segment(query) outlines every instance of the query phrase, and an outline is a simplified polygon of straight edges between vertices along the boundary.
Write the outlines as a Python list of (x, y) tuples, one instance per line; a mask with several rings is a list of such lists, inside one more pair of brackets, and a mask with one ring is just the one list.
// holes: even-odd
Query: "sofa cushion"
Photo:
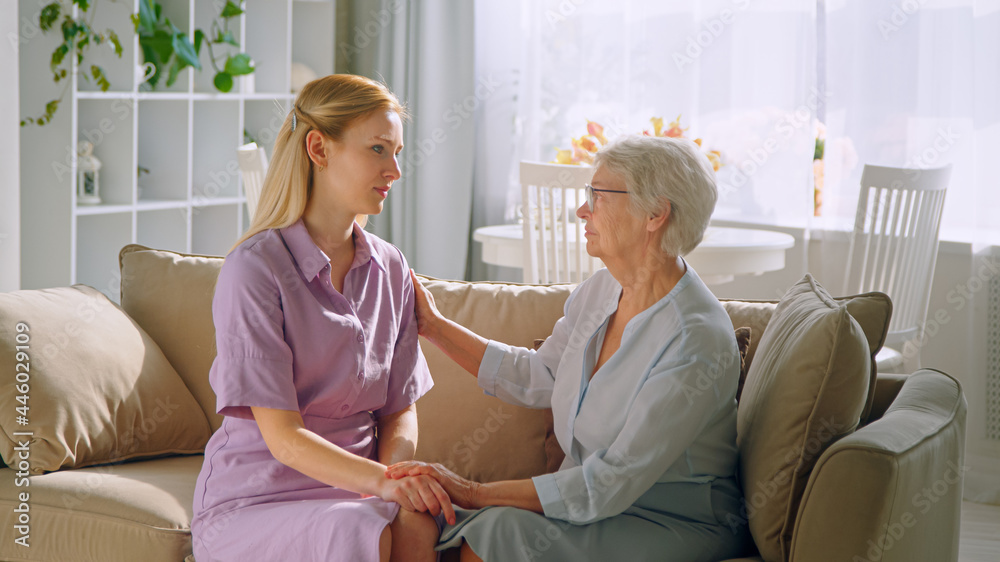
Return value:
[(212, 314), (212, 303), (216, 281), (224, 260), (220, 257), (192, 255), (153, 249), (138, 245), (128, 245), (121, 250), (119, 258), (121, 270), (121, 301), (123, 309), (150, 335), (176, 370), (198, 402), (214, 431), (220, 426), (223, 417), (216, 413), (216, 397), (209, 383), (208, 374), (216, 354), (215, 332)]
[[(430, 342), (422, 338), (420, 342), (436, 385), (417, 402), (420, 439), (416, 455), (419, 460), (442, 463), (461, 475), (481, 482), (526, 478), (546, 472), (544, 411), (516, 407), (484, 394), (478, 386), (474, 377), (448, 358)], [(549, 336), (555, 323), (563, 314), (563, 306), (573, 287), (569, 285), (537, 286), (494, 283), (472, 283), (420, 277), (421, 281), (432, 294), (441, 314), (486, 338), (517, 346), (532, 347), (534, 340)]]
[[(33, 474), (135, 458), (178, 453), (196, 453), (202, 451), (211, 433), (203, 412), (154, 341), (116, 305), (98, 291), (85, 285), (49, 289), (17, 291), (0, 295), (0, 364), (8, 366), (13, 379), (16, 363), (28, 365), (27, 387), (19, 389), (13, 384), (0, 384), (0, 422), (4, 436), (0, 440), (3, 458), (9, 466), (17, 466), (15, 445), (23, 439), (12, 432), (31, 431), (30, 469)], [(19, 415), (28, 419), (27, 425), (19, 425)], [(23, 349), (17, 349), (19, 335)]]
[(884, 295), (858, 296), (849, 302), (834, 300), (809, 274), (788, 290), (779, 302), (762, 335), (750, 366), (738, 413), (737, 438), (740, 451), (740, 475), (745, 496), (749, 527), (764, 560), (771, 562), (788, 559), (789, 548), (800, 499), (815, 461), (827, 446), (857, 427), (869, 393), (872, 364), (868, 337), (849, 309), (853, 308), (868, 322), (881, 315), (886, 326), (891, 307)]
[(50, 561), (81, 560), (100, 560), (104, 562), (178, 562), (191, 553), (190, 524), (195, 483), (203, 461), (201, 454), (61, 471), (31, 478), (28, 513), (30, 531), (29, 550), (14, 544), (13, 510), (18, 504), (9, 500), (25, 489), (15, 487), (15, 475), (12, 469), (0, 469), (0, 515), (0, 539), (0, 559)]
[(735, 337), (737, 342), (737, 346), (740, 359), (740, 367), (738, 388), (736, 398), (738, 403), (741, 397), (748, 371), (748, 364), (747, 357), (749, 352), (749, 348), (752, 342), (752, 332), (751, 327), (743, 326), (735, 329)]
[[(874, 292), (857, 295), (835, 297), (835, 301), (845, 303), (849, 312), (858, 322), (864, 332), (870, 348), (872, 365), (869, 390), (861, 417), (861, 426), (869, 422), (875, 397), (876, 356), (883, 346), (888, 333), (888, 325), (891, 317), (892, 305), (888, 296), (882, 293)], [(752, 364), (760, 339), (780, 301), (720, 299), (735, 328), (742, 326), (750, 327), (754, 336), (749, 345), (745, 359), (747, 372)]]
[(751, 340), (748, 344), (747, 351), (744, 360), (748, 370), (751, 365), (761, 338), (773, 314), (778, 301), (757, 301), (726, 299), (719, 299), (729, 316), (735, 329), (746, 327), (750, 329), (752, 336)]

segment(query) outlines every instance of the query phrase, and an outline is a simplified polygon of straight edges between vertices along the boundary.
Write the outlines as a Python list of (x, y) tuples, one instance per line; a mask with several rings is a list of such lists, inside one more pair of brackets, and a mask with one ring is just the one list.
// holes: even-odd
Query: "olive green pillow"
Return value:
[[(885, 295), (876, 293), (844, 299), (833, 299), (809, 274), (782, 296), (762, 335), (749, 369), (738, 410), (737, 441), (740, 452), (740, 476), (746, 503), (745, 518), (763, 559), (768, 562), (787, 560), (791, 539), (801, 497), (816, 460), (829, 445), (857, 428), (868, 398), (872, 367), (869, 340), (881, 343), (891, 312), (891, 303)], [(867, 336), (861, 325), (867, 325), (871, 335)]]

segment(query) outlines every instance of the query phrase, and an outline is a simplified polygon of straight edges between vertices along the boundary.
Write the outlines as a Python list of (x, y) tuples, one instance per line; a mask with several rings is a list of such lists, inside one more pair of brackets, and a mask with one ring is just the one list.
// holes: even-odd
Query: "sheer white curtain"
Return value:
[(369, 217), (368, 229), (399, 247), (412, 267), (422, 273), (443, 278), (461, 278), (466, 274), (473, 175), (474, 135), (473, 113), (483, 92), (473, 81), (473, 5), (443, 0), (404, 1), (400, 0), (341, 0), (337, 15), (342, 21), (342, 34), (338, 41), (339, 70), (383, 80), (406, 105), (413, 121), (404, 124), (404, 149), (399, 163), (403, 177), (394, 185), (382, 214)]
[(900, 2), (861, 0), (826, 0), (826, 51), (828, 100), (825, 118), (828, 133), (824, 214), (852, 222), (858, 196), (861, 171), (864, 163), (920, 168), (954, 164), (943, 217), (942, 239), (1000, 244), (1000, 191), (995, 170), (996, 155), (1000, 153), (1000, 2), (993, 0), (912, 0)]
[[(811, 211), (811, 158), (814, 142), (814, 112), (821, 98), (815, 87), (815, 4), (797, 1), (701, 0), (622, 0), (618, 1), (522, 0), (520, 44), (522, 55), (516, 112), (517, 136), (515, 159), (548, 161), (555, 157), (555, 147), (570, 148), (570, 138), (585, 134), (588, 120), (602, 124), (608, 137), (654, 129), (649, 119), (662, 116), (667, 123), (679, 115), (687, 137), (703, 137), (705, 147), (720, 150), (726, 165), (719, 172), (721, 197), (717, 213), (719, 218), (739, 217), (774, 222), (804, 221)], [(517, 204), (518, 191), (510, 190), (509, 215)]]
[[(848, 232), (853, 224), (863, 164), (918, 167), (954, 164), (940, 235), (950, 243), (939, 255), (929, 313), (947, 320), (921, 342), (924, 364), (951, 373), (964, 384), (969, 402), (966, 496), (1000, 504), (1000, 311), (1000, 270), (983, 266), (1000, 262), (1000, 183), (994, 170), (1000, 154), (1000, 0), (526, 0), (505, 3), (476, 0), (476, 73), (479, 79), (489, 74), (500, 85), (477, 113), (476, 188), (490, 202), (474, 215), (473, 227), (498, 223), (502, 199), (505, 221), (514, 220), (520, 197), (516, 168), (518, 160), (549, 160), (586, 131), (587, 119), (604, 125), (609, 136), (651, 129), (650, 117), (681, 118), (687, 134), (722, 152), (725, 165), (719, 172), (720, 200), (715, 217), (797, 228), (805, 233), (806, 266), (838, 292)], [(817, 121), (826, 123), (822, 215), (814, 218), (813, 167)], [(753, 283), (775, 285), (767, 297), (782, 289), (763, 277)]]
[[(826, 109), (827, 140), (824, 216), (813, 224), (832, 230), (851, 226), (856, 206), (863, 163), (922, 168), (953, 164), (942, 220), (942, 239), (924, 333), (912, 342), (912, 349), (920, 349), (923, 364), (950, 373), (962, 382), (968, 402), (965, 498), (1000, 504), (1000, 270), (1000, 185), (996, 171), (1000, 146), (1000, 2), (993, 0), (907, 0), (898, 2), (862, 0), (826, 0), (826, 82), (829, 93)], [(822, 247), (837, 253), (838, 236), (827, 236)]]

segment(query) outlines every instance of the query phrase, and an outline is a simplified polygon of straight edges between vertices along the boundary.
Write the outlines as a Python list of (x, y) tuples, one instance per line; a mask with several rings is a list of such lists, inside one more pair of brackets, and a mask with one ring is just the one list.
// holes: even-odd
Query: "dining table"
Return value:
[[(707, 284), (716, 285), (730, 282), (738, 276), (763, 274), (767, 272), (780, 270), (785, 267), (785, 251), (795, 246), (795, 238), (786, 233), (750, 228), (724, 227), (709, 226), (706, 230), (702, 242), (691, 252), (683, 257)], [(526, 257), (523, 226), (519, 224), (504, 224), (480, 227), (473, 232), (473, 240), (482, 243), (482, 261), (487, 264), (515, 268), (523, 268)], [(577, 244), (575, 229), (567, 229), (567, 242), (571, 248)]]

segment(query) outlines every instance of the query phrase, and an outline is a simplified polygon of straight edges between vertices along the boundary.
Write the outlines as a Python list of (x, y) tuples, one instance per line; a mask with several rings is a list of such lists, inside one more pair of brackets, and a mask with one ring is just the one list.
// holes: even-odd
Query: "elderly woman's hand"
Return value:
[(432, 322), (442, 317), (436, 307), (433, 296), (421, 283), (416, 276), (415, 272), (411, 268), (410, 275), (414, 287), (415, 297), (415, 312), (417, 320), (418, 330), (418, 334), (427, 337), (429, 333), (429, 328)]
[(475, 509), (481, 507), (478, 503), (478, 497), (481, 485), (476, 482), (463, 478), (442, 465), (436, 463), (432, 464), (416, 461), (406, 461), (389, 466), (385, 473), (388, 478), (396, 479), (421, 476), (430, 476), (439, 482), (454, 504), (467, 509)]
[(454, 524), (455, 520), (454, 509), (449, 497), (443, 486), (431, 476), (417, 475), (411, 478), (386, 480), (382, 488), (381, 496), (384, 500), (398, 503), (405, 510), (419, 512), (428, 512), (435, 517), (442, 512), (449, 524)]

